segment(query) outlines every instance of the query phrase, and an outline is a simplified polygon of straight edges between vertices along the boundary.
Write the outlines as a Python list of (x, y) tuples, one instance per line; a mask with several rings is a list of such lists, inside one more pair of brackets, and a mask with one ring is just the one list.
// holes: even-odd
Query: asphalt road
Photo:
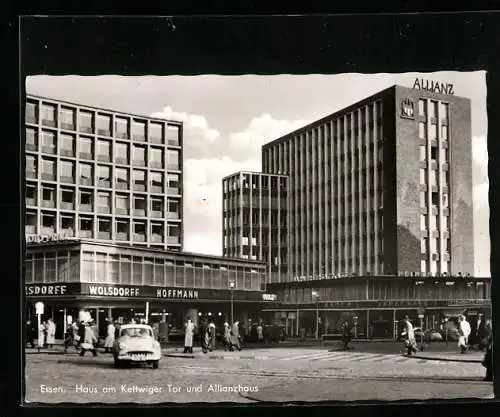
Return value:
[(283, 402), (333, 400), (392, 400), (409, 399), (490, 398), (493, 392), (492, 383), (483, 382), (484, 370), (479, 364), (432, 361), (405, 358), (397, 354), (346, 352), (328, 352), (324, 349), (275, 348), (251, 350), (253, 357), (266, 359), (217, 360), (200, 357), (194, 359), (163, 357), (158, 370), (142, 367), (115, 369), (111, 355), (100, 354), (97, 358), (87, 356), (82, 358), (73, 353), (67, 355), (53, 354), (26, 354), (26, 402), (56, 403), (67, 402), (86, 403), (90, 402), (107, 403), (129, 402), (146, 403), (226, 402), (241, 403), (251, 403), (257, 401), (278, 401)]

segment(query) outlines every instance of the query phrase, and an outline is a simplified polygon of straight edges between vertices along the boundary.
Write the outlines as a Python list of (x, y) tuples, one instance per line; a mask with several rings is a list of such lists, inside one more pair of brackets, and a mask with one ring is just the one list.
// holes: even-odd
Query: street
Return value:
[(46, 403), (71, 402), (81, 403), (94, 402), (110, 403), (125, 402), (151, 403), (170, 402), (180, 403), (193, 402), (221, 402), (250, 403), (258, 401), (310, 401), (333, 400), (347, 401), (360, 400), (442, 399), (463, 398), (493, 398), (493, 386), (491, 382), (483, 382), (484, 369), (478, 362), (454, 362), (403, 357), (398, 353), (347, 351), (331, 351), (324, 347), (295, 348), (280, 347), (271, 349), (261, 348), (232, 352), (216, 351), (204, 356), (196, 347), (194, 358), (184, 357), (162, 357), (159, 370), (138, 366), (122, 369), (114, 369), (112, 355), (101, 353), (96, 359), (91, 356), (79, 357), (73, 350), (68, 354), (31, 353), (26, 355), (26, 401)]

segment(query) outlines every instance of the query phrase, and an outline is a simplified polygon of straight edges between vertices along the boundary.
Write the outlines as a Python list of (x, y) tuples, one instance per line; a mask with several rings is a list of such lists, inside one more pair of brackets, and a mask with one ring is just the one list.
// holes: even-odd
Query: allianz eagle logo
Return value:
[(401, 116), (403, 117), (410, 118), (414, 118), (414, 102), (410, 99), (405, 99), (402, 101)]

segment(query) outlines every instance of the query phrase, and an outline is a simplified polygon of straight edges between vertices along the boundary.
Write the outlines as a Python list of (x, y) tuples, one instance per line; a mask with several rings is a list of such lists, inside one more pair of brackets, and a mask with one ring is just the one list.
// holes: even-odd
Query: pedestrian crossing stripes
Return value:
[(312, 353), (288, 356), (283, 357), (275, 356), (269, 359), (280, 361), (287, 361), (285, 362), (298, 361), (325, 362), (361, 362), (365, 363), (374, 362), (380, 363), (381, 362), (405, 362), (412, 359), (400, 355), (388, 354), (360, 353), (345, 352), (323, 352), (319, 353)]

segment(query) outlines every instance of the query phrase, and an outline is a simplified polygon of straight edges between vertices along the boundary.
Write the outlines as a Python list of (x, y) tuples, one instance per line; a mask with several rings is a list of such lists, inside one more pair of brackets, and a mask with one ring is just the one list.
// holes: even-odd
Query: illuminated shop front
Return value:
[(66, 315), (77, 319), (80, 310), (87, 310), (100, 327), (100, 333), (104, 334), (105, 318), (128, 321), (132, 318), (145, 318), (147, 308), (149, 321), (166, 320), (176, 328), (181, 328), (187, 316), (196, 322), (202, 317), (209, 317), (218, 325), (229, 319), (232, 299), (235, 320), (247, 322), (258, 319), (263, 308), (274, 303), (272, 298), (262, 288), (266, 274), (266, 265), (260, 262), (142, 248), (112, 244), (80, 241), (57, 242), (27, 245), (25, 277), (25, 291), (28, 318), (34, 316), (34, 303), (41, 301), (45, 303), (44, 319), (51, 317), (55, 320), (57, 327), (56, 337), (61, 339)]
[(360, 338), (395, 338), (401, 321), (407, 314), (416, 326), (421, 326), (425, 329), (440, 329), (446, 319), (451, 319), (449, 324), (460, 314), (466, 314), (473, 328), (478, 315), (482, 314), (486, 319), (491, 318), (491, 278), (451, 277), (428, 277), (424, 278), (389, 276), (379, 277), (354, 277), (274, 284), (268, 286), (268, 291), (277, 294), (279, 305), (263, 310), (274, 316), (274, 321), (286, 327), (288, 336), (298, 336), (302, 327), (309, 336), (314, 335), (318, 315), (319, 335), (339, 332), (343, 321), (348, 320), (356, 323), (356, 336)]

